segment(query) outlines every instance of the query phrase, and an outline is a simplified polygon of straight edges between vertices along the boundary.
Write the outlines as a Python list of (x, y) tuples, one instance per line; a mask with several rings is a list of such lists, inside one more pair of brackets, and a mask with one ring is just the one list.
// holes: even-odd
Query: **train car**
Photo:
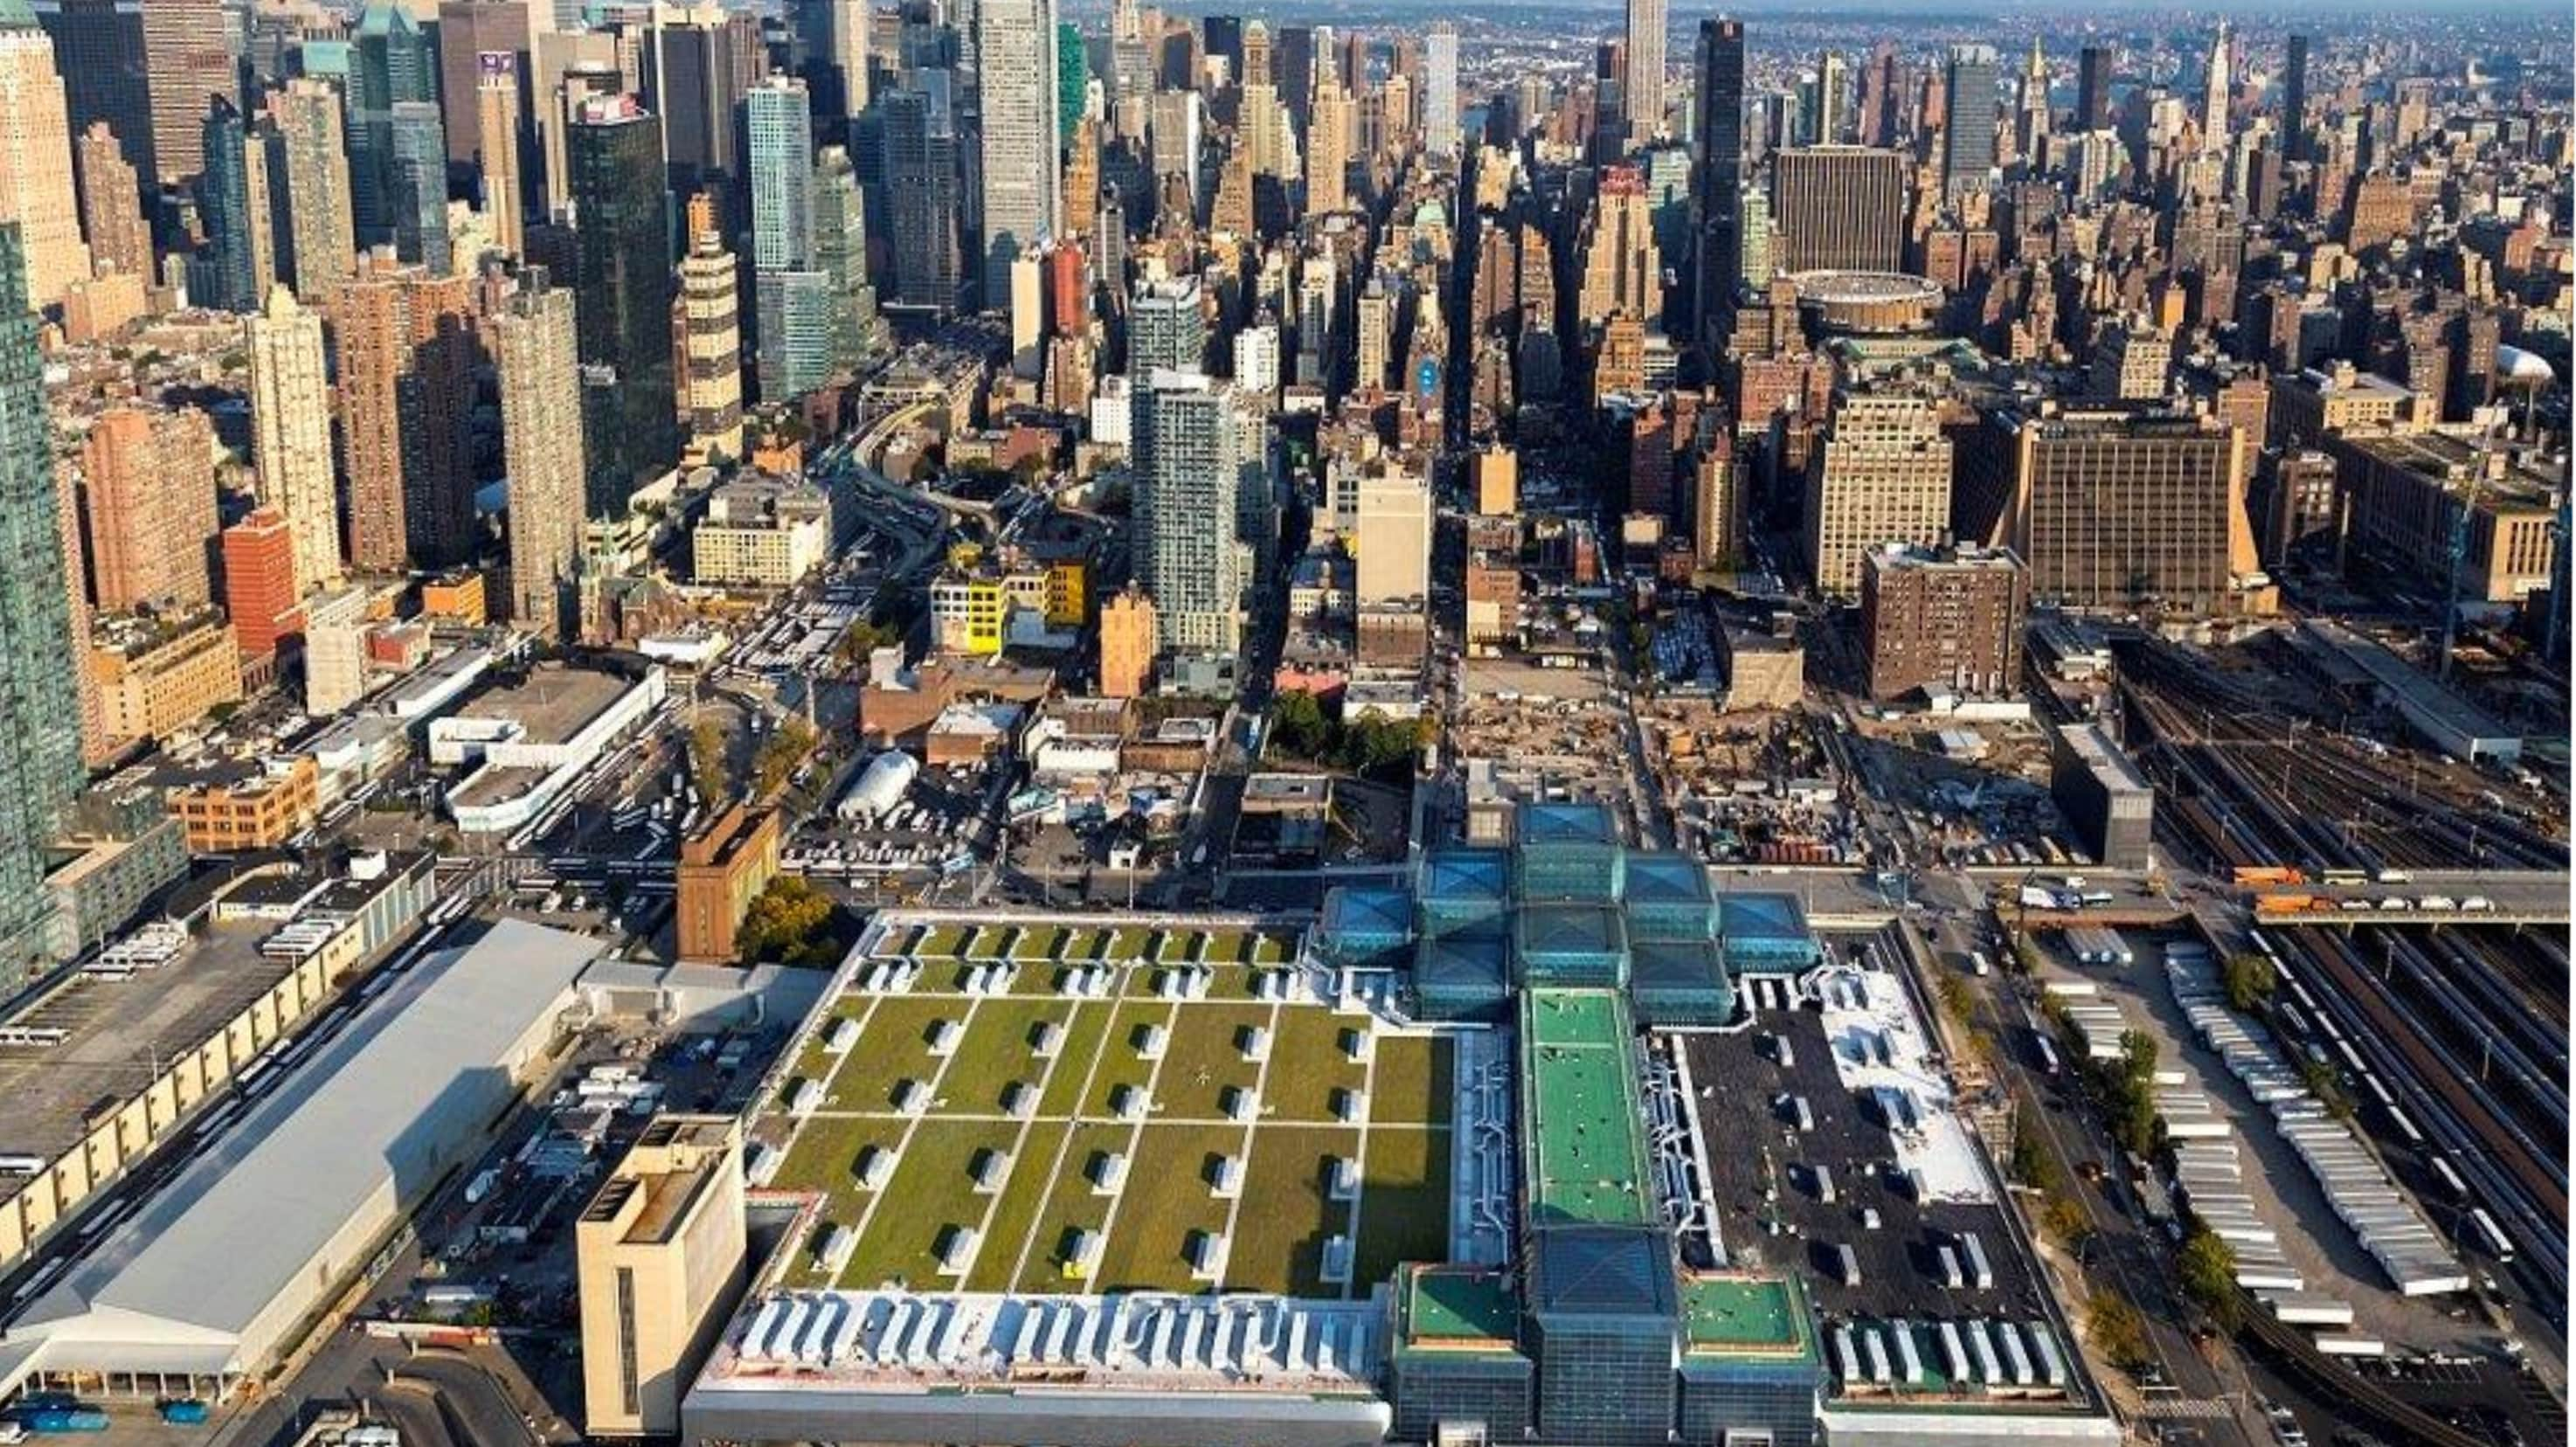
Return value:
[(2033, 1033), (2037, 1053), (2041, 1067), (2046, 1074), (2053, 1077), (2060, 1073), (2061, 1065), (2059, 1054), (2053, 1042), (2043, 1033)]
[(2476, 1208), (2469, 1213), (2469, 1218), (2483, 1244), (2499, 1263), (2510, 1263), (2516, 1258), (2513, 1243), (2503, 1232), (2491, 1214), (2484, 1208)]

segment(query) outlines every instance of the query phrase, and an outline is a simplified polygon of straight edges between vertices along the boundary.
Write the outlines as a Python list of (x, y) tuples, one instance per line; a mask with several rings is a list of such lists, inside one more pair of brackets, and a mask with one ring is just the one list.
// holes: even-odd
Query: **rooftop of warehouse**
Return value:
[(560, 743), (569, 741), (634, 685), (634, 681), (598, 669), (557, 666), (534, 669), (522, 683), (491, 688), (456, 710), (461, 718), (506, 719), (520, 723), (529, 742)]
[(1575, 1222), (1605, 1225), (1647, 1225), (1660, 1219), (1650, 1195), (1628, 1012), (1618, 991), (1591, 989), (1536, 989), (1523, 991), (1521, 1009), (1530, 1185), (1530, 1223)]

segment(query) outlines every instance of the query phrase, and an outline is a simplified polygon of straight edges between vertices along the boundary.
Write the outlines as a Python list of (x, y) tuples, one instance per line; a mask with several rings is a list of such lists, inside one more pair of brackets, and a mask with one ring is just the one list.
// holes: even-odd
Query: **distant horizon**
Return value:
[[(2120, 18), (2188, 23), (2222, 18), (2260, 20), (2270, 29), (2449, 14), (2526, 22), (2556, 18), (2559, 30), (2576, 30), (2576, 11), (2561, 0), (2336, 0), (2328, 6), (2301, 7), (2293, 19), (2276, 6), (2247, 3), (2174, 4), (2164, 0), (2108, 0), (2076, 7), (2037, 0), (1928, 0), (1918, 7), (1891, 0), (1817, 6), (1794, 0), (1736, 0), (1729, 4), (1699, 6), (1706, 15), (1787, 16), (1804, 21), (1934, 21), (2010, 17)], [(1306, 3), (1227, 3), (1223, 0), (1188, 0), (1163, 7), (1176, 14), (1311, 15), (1324, 24), (1336, 13), (1379, 11), (1444, 12), (1463, 18), (1479, 18), (1497, 13), (1623, 14), (1625, 0), (1489, 0), (1472, 9), (1444, 0), (1310, 0)], [(1108, 0), (1075, 0), (1063, 7), (1064, 13), (1108, 13)]]

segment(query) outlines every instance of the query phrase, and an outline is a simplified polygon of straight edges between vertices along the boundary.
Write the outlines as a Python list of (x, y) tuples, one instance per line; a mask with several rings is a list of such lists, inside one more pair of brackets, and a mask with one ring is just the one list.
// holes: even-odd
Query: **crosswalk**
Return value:
[(2231, 1417), (2234, 1409), (2223, 1399), (2196, 1399), (2177, 1397), (2164, 1397), (2147, 1400), (2141, 1407), (2139, 1414), (2150, 1419), (2169, 1420), (2217, 1420)]

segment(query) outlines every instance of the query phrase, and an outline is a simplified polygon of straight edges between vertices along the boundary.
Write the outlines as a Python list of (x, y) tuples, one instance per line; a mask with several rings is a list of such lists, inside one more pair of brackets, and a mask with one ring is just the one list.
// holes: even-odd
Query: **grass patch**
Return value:
[(887, 1189), (887, 1205), (872, 1218), (840, 1280), (844, 1287), (863, 1288), (895, 1283), (922, 1290), (951, 1289), (955, 1279), (939, 1273), (937, 1249), (952, 1227), (979, 1228), (991, 1199), (975, 1191), (970, 1169), (983, 1151), (1011, 1149), (1019, 1127), (1005, 1122), (925, 1121), (914, 1133)]
[(1228, 1286), (1306, 1296), (1342, 1294), (1340, 1286), (1324, 1284), (1321, 1275), (1323, 1245), (1331, 1235), (1348, 1232), (1350, 1205), (1329, 1198), (1329, 1172), (1331, 1160), (1357, 1156), (1360, 1136), (1355, 1129), (1320, 1127), (1268, 1127), (1257, 1132), (1251, 1149), (1244, 1209), (1238, 1213), (1228, 1276)]
[(1254, 938), (1251, 954), (1252, 964), (1275, 965), (1286, 963), (1294, 957), (1295, 937), (1263, 931)]
[(976, 1005), (963, 1040), (941, 1081), (942, 1109), (962, 1113), (998, 1113), (1004, 1109), (1002, 1094), (1007, 1086), (1018, 1081), (1037, 1088), (1051, 1063), (1034, 1054), (1033, 1038), (1042, 1023), (1062, 1023), (1072, 1015), (1073, 1003), (1055, 998), (988, 998)]
[(929, 1080), (937, 1061), (929, 1053), (927, 1036), (934, 1021), (964, 1019), (965, 1007), (963, 1001), (912, 996), (882, 998), (863, 1033), (832, 1078), (827, 1093), (829, 1108), (846, 1111), (891, 1111), (891, 1093), (897, 1081), (907, 1079)]
[(1375, 1042), (1376, 1062), (1372, 1085), (1371, 1121), (1398, 1124), (1448, 1124), (1454, 1099), (1454, 1042), (1445, 1036), (1380, 1035)]
[(1342, 1017), (1321, 1006), (1293, 1006), (1280, 1009), (1273, 1047), (1274, 1059), (1265, 1094), (1270, 1119), (1282, 1122), (1333, 1124), (1333, 1100), (1337, 1090), (1361, 1088), (1366, 1067), (1350, 1059), (1340, 1043), (1343, 1032), (1365, 1028), (1364, 1022)]
[[(1012, 1289), (1024, 1291), (1097, 1290), (1097, 1285), (1070, 1280), (1063, 1272), (1064, 1254), (1076, 1229), (1099, 1229), (1108, 1217), (1113, 1198), (1094, 1194), (1088, 1172), (1093, 1155), (1105, 1151), (1124, 1153), (1130, 1149), (1131, 1128), (1125, 1125), (1085, 1124), (1070, 1127), (1062, 1168), (1044, 1194), (1044, 1205), (1027, 1240), (1027, 1261), (1017, 1274)], [(1129, 1184), (1137, 1178), (1130, 1169)]]
[(1152, 932), (1140, 928), (1119, 927), (1109, 937), (1101, 958), (1110, 963), (1129, 963), (1145, 958), (1147, 944)]
[(976, 928), (964, 952), (966, 958), (980, 962), (988, 962), (1001, 958), (1012, 928), (1007, 926), (981, 926)]
[(1448, 1129), (1372, 1131), (1362, 1186), (1360, 1238), (1355, 1261), (1355, 1289), (1387, 1279), (1398, 1263), (1447, 1259), (1451, 1144)]
[(905, 1124), (897, 1119), (820, 1115), (802, 1122), (772, 1183), (773, 1189), (823, 1192), (835, 1198), (825, 1213), (844, 1223), (856, 1223), (856, 1213), (843, 1207), (843, 1198), (864, 1196), (854, 1176), (859, 1155), (869, 1146), (889, 1146), (900, 1138)]
[(1081, 1103), (1081, 1090), (1084, 1079), (1103, 1049), (1117, 1005), (1103, 1001), (1070, 1002), (1074, 1009), (1067, 1022), (1065, 1044), (1046, 1082), (1039, 1108), (1040, 1118), (1059, 1119), (1075, 1116)]
[[(1118, 1004), (1100, 1047), (1101, 1054), (1088, 1089), (1081, 1093), (1078, 1113), (1086, 1118), (1107, 1119), (1112, 1115), (1111, 1100), (1119, 1085), (1143, 1086), (1153, 1077), (1155, 1062), (1137, 1057), (1134, 1036), (1147, 1024), (1170, 1026), (1175, 1007), (1162, 1001), (1132, 1000)], [(1174, 1043), (1167, 1040), (1167, 1052)]]
[(1030, 1127), (1020, 1145), (1004, 1195), (995, 1207), (986, 1230), (985, 1242), (964, 1285), (974, 1291), (1007, 1291), (1012, 1283), (1023, 1246), (1050, 1191), (1058, 1166), (1058, 1152), (1073, 1127), (1063, 1122), (1041, 1122)]
[(1183, 964), (1197, 962), (1199, 947), (1206, 936), (1195, 930), (1167, 930), (1160, 932), (1159, 943), (1154, 958), (1162, 964)]
[(1244, 935), (1238, 931), (1220, 931), (1207, 934), (1199, 961), (1206, 964), (1234, 964), (1242, 961), (1245, 942)]
[(1180, 1006), (1176, 1014), (1165, 1063), (1155, 1085), (1162, 1116), (1183, 1119), (1221, 1119), (1224, 1094), (1228, 1086), (1253, 1087), (1262, 1073), (1261, 1065), (1242, 1058), (1239, 1036), (1244, 1029), (1268, 1027), (1270, 1007), (1199, 1003)]
[(909, 952), (916, 957), (956, 957), (959, 953), (959, 948), (965, 937), (964, 928), (952, 925), (939, 925), (925, 928), (913, 941)]
[(1215, 1158), (1240, 1150), (1242, 1137), (1239, 1127), (1172, 1125), (1146, 1127), (1134, 1157), (1094, 1290), (1153, 1289), (1187, 1292), (1204, 1288), (1194, 1277), (1189, 1251), (1198, 1232), (1223, 1231), (1231, 1204), (1208, 1193)]
[(1052, 960), (1064, 932), (1057, 926), (1039, 925), (1023, 927), (1011, 946), (1011, 958), (1018, 960)]

